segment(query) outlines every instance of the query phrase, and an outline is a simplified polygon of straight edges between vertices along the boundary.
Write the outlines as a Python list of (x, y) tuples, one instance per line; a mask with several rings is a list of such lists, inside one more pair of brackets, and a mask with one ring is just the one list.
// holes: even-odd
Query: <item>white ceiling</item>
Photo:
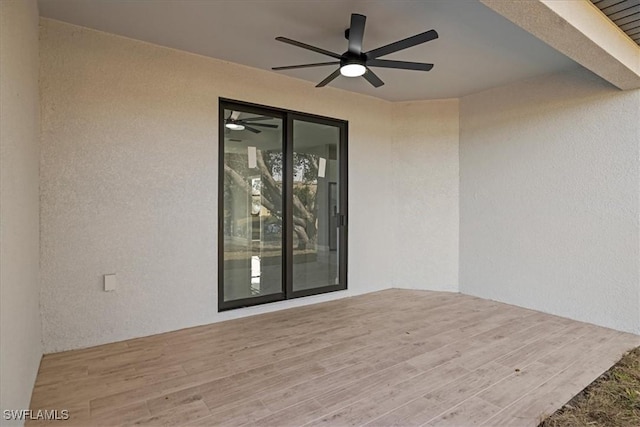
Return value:
[[(375, 72), (386, 84), (376, 90), (362, 78), (338, 77), (330, 86), (396, 101), (458, 97), (507, 83), (576, 66), (574, 62), (475, 0), (177, 0), (38, 0), (42, 16), (183, 50), (267, 70), (275, 66), (331, 61), (331, 58), (276, 41), (275, 36), (284, 36), (339, 53), (347, 49), (344, 30), (348, 27), (351, 13), (360, 13), (367, 16), (363, 50), (370, 50), (433, 28), (440, 34), (438, 39), (383, 58), (435, 63), (431, 72), (407, 71), (376, 68)], [(284, 71), (278, 73), (318, 83), (335, 69), (329, 66), (308, 69)]]

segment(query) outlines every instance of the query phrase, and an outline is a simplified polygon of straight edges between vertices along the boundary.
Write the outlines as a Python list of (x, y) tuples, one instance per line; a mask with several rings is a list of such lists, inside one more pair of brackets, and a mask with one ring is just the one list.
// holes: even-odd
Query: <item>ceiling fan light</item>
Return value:
[(245, 128), (245, 126), (241, 124), (233, 123), (228, 123), (224, 126), (227, 128), (231, 130), (244, 130)]
[(364, 65), (357, 63), (344, 64), (346, 65), (341, 66), (340, 71), (341, 74), (346, 77), (356, 77), (364, 75), (366, 71), (366, 67)]

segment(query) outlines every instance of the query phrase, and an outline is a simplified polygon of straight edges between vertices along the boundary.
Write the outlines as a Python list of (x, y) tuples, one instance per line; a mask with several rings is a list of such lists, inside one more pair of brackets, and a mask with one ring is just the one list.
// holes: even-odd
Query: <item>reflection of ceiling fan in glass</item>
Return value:
[(225, 128), (236, 131), (247, 130), (254, 133), (261, 133), (261, 130), (255, 128), (257, 127), (270, 128), (278, 128), (278, 125), (270, 124), (257, 123), (255, 122), (272, 119), (272, 117), (253, 117), (242, 119), (240, 117), (241, 112), (236, 111), (232, 111), (230, 116), (225, 119)]

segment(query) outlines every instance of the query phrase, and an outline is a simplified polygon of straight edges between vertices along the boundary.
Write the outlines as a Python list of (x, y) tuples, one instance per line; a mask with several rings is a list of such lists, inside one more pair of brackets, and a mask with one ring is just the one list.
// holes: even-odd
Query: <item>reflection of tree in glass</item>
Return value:
[[(262, 205), (281, 223), (282, 217), (282, 153), (257, 150), (257, 170), (248, 168), (247, 156), (233, 153), (225, 153), (225, 173), (227, 177), (224, 188), (225, 196), (231, 193), (231, 187), (239, 189), (246, 193), (251, 194), (251, 181), (247, 178), (256, 172), (260, 172), (261, 182)], [(294, 231), (298, 239), (298, 249), (306, 249), (310, 243), (315, 243), (317, 238), (317, 220), (316, 196), (318, 165), (318, 156), (305, 153), (294, 153), (294, 164), (293, 215)]]

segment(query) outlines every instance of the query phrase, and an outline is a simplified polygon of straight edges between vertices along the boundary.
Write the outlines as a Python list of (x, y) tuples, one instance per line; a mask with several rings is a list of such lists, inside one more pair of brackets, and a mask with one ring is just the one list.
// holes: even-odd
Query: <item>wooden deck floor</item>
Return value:
[(640, 344), (639, 337), (512, 306), (458, 294), (403, 290), (385, 291), (81, 350), (44, 356), (32, 398), (32, 409), (68, 409), (72, 418), (58, 425), (190, 425), (195, 426), (242, 425), (276, 426), (357, 425), (378, 426), (401, 425), (467, 425), (535, 426), (542, 415), (552, 413), (615, 362), (625, 351)]

